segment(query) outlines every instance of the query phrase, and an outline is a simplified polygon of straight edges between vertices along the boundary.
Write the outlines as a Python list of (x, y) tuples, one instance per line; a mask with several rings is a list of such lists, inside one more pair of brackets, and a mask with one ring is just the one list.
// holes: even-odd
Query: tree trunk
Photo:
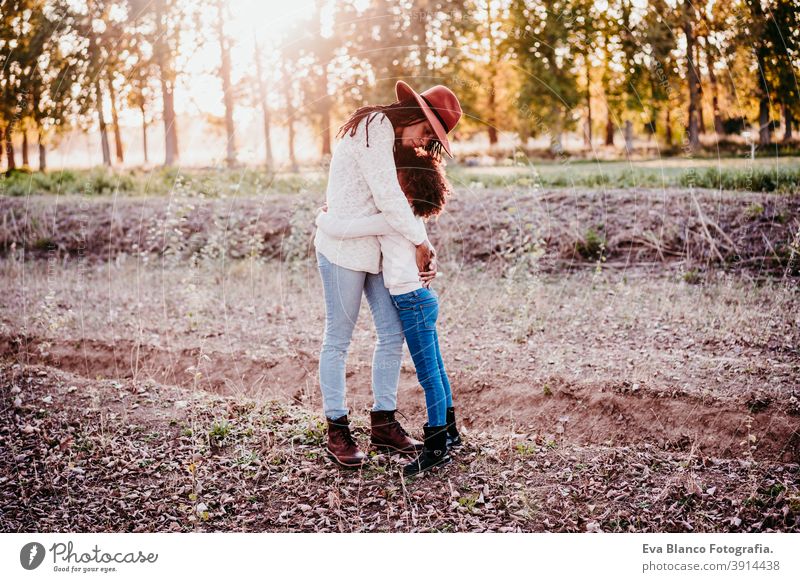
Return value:
[(229, 43), (224, 31), (225, 17), (223, 4), (222, 0), (217, 0), (217, 32), (220, 45), (221, 57), (220, 77), (222, 82), (223, 96), (225, 111), (225, 122), (227, 142), (226, 145), (226, 167), (231, 168), (236, 165), (237, 157), (234, 120), (233, 117), (234, 107), (233, 92), (231, 80), (231, 64)]
[(769, 105), (767, 97), (762, 97), (759, 101), (759, 145), (770, 145), (770, 127)]
[[(757, 30), (757, 38), (751, 40), (756, 42), (755, 50), (757, 65), (757, 72), (758, 78), (756, 95), (759, 100), (759, 145), (764, 146), (769, 145), (771, 140), (769, 123), (770, 119), (769, 102), (770, 92), (766, 77), (765, 58), (768, 54), (768, 50), (764, 38), (765, 30), (761, 30), (759, 35)], [(762, 25), (765, 21), (765, 16), (760, 2), (751, 2), (747, 4), (751, 11), (753, 23), (757, 26)]]
[(587, 117), (586, 130), (584, 133), (585, 144), (590, 150), (592, 146), (592, 118), (591, 95), (591, 83), (590, 70), (588, 58), (588, 51), (585, 55), (586, 98), (587, 110)]
[(688, 122), (688, 143), (690, 152), (695, 153), (699, 146), (698, 108), (699, 102), (699, 80), (697, 74), (696, 64), (693, 59), (694, 47), (693, 25), (695, 18), (694, 8), (690, 0), (684, 0), (683, 6), (684, 16), (683, 27), (686, 39), (687, 46), (686, 50), (687, 68), (687, 74), (689, 89)]
[(22, 143), (22, 161), (23, 167), (30, 168), (28, 150), (29, 146), (28, 139), (28, 134), (27, 129), (23, 129), (22, 136), (23, 136)]
[(488, 134), (490, 146), (495, 146), (498, 142), (497, 119), (495, 111), (496, 111), (496, 98), (493, 85), (490, 89), (488, 100), (488, 107), (487, 118)]
[(609, 111), (606, 125), (605, 146), (614, 146), (614, 138), (615, 128), (612, 119), (611, 112)]
[(725, 134), (724, 126), (720, 115), (718, 95), (718, 87), (716, 75), (714, 71), (714, 62), (711, 56), (708, 44), (708, 40), (706, 40), (705, 47), (706, 65), (708, 69), (712, 90), (712, 99), (713, 117), (714, 129), (717, 135), (720, 136)]
[(667, 104), (666, 113), (666, 119), (665, 123), (666, 133), (666, 141), (668, 146), (671, 147), (673, 146), (673, 136), (671, 124), (671, 114), (669, 104)]
[(625, 120), (624, 132), (626, 153), (629, 155), (633, 152), (633, 126), (630, 120)]
[(148, 156), (148, 145), (147, 138), (148, 126), (146, 116), (146, 109), (143, 100), (140, 105), (140, 110), (142, 118), (143, 149), (144, 157), (144, 161), (146, 165), (149, 161)]
[(694, 53), (694, 64), (696, 69), (698, 86), (698, 102), (697, 106), (698, 118), (698, 134), (705, 134), (705, 128), (703, 106), (703, 95), (704, 93), (702, 81), (702, 75), (700, 70), (699, 47), (699, 38), (695, 40)]
[(13, 143), (12, 139), (13, 135), (13, 124), (9, 123), (6, 127), (5, 134), (5, 140), (7, 163), (7, 169), (12, 170), (16, 169), (15, 157)]
[(296, 173), (298, 170), (298, 165), (296, 160), (294, 144), (295, 140), (295, 133), (294, 122), (295, 110), (292, 99), (292, 85), (285, 59), (282, 62), (283, 85), (287, 111), (288, 137), (288, 142), (291, 170)]
[(116, 160), (120, 163), (124, 163), (123, 147), (119, 125), (118, 114), (116, 102), (116, 93), (113, 84), (113, 80), (110, 74), (107, 79), (110, 93), (112, 120), (114, 131)]
[(164, 39), (164, 0), (155, 0), (156, 22), (156, 31), (155, 52), (161, 85), (163, 105), (163, 119), (165, 131), (165, 166), (171, 166), (177, 163), (179, 155), (177, 135), (176, 115), (174, 108), (174, 75), (171, 64), (171, 57), (168, 53), (168, 48)]
[(101, 137), (101, 143), (103, 162), (104, 166), (111, 167), (111, 162), (110, 149), (108, 139), (106, 125), (103, 108), (103, 95), (100, 81), (98, 78), (95, 83), (96, 105)]
[[(489, 89), (487, 119), (488, 134), (490, 147), (495, 145), (499, 142), (497, 125), (496, 84), (497, 64), (495, 39), (493, 34), (486, 34), (489, 47), (489, 54), (488, 73)], [(486, 2), (486, 22), (487, 30), (491, 31), (493, 29), (495, 20), (492, 10), (492, 2)]]
[(271, 145), (271, 116), (267, 101), (267, 91), (264, 81), (260, 50), (257, 39), (258, 38), (254, 38), (254, 46), (259, 94), (259, 98), (263, 116), (263, 123), (265, 146), (265, 160), (267, 172), (272, 172), (274, 163)]
[(46, 149), (43, 140), (43, 132), (41, 128), (40, 127), (37, 138), (38, 144), (39, 168), (39, 172), (45, 172), (47, 167), (46, 156)]
[(331, 155), (330, 108), (330, 99), (326, 96), (323, 101), (322, 106), (322, 132), (321, 136), (322, 142), (322, 155), (328, 157), (332, 156)]
[(45, 147), (43, 142), (44, 138), (44, 133), (40, 117), (39, 119), (40, 107), (39, 108), (40, 98), (39, 85), (42, 78), (37, 78), (37, 82), (34, 83), (34, 87), (32, 93), (33, 102), (32, 103), (32, 107), (34, 114), (34, 119), (37, 129), (37, 139), (39, 166), (39, 172), (45, 172), (46, 168), (46, 154)]
[(784, 132), (783, 141), (786, 142), (792, 140), (792, 127), (793, 121), (792, 114), (790, 109), (785, 102), (782, 105), (784, 121)]

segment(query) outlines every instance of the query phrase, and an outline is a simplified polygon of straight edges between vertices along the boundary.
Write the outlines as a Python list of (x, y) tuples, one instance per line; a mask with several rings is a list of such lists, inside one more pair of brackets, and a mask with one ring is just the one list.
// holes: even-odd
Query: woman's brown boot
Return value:
[(336, 419), (327, 418), (328, 424), (328, 435), (327, 452), (329, 457), (341, 466), (349, 468), (357, 468), (362, 466), (368, 457), (359, 449), (350, 432), (349, 423), (346, 415)]
[(423, 443), (410, 437), (400, 424), (394, 417), (396, 410), (389, 411), (371, 411), (370, 415), (371, 419), (371, 445), (379, 449), (391, 453), (396, 453), (415, 454), (422, 450)]

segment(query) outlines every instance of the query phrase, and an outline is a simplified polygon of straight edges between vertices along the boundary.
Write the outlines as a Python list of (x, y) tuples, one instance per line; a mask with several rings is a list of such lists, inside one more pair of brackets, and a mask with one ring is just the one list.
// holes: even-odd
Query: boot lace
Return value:
[[(397, 425), (402, 434), (406, 436), (410, 436), (401, 424), (397, 423)], [(397, 410), (396, 412), (400, 414), (408, 423), (410, 421), (409, 420), (401, 411)]]
[(336, 432), (341, 439), (347, 444), (353, 446), (357, 446), (357, 444), (353, 438), (350, 430), (349, 423), (345, 425), (343, 424), (337, 424), (338, 430)]
[(342, 436), (348, 445), (354, 446), (358, 446), (357, 445), (350, 432), (349, 428), (342, 431)]

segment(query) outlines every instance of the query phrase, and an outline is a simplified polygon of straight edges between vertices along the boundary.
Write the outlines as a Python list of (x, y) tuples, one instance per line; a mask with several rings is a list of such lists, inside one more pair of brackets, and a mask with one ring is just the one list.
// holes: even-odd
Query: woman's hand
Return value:
[(318, 208), (317, 211), (317, 215), (319, 215), (321, 213), (325, 213), (328, 211), (328, 207), (326, 202), (323, 206)]

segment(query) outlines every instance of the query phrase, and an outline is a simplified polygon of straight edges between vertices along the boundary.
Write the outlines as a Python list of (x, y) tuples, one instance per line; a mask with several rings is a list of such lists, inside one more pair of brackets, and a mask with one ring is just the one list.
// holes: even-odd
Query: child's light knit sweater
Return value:
[[(422, 243), (427, 237), (422, 221), (415, 216), (398, 182), (393, 150), (395, 141), (394, 129), (388, 117), (381, 113), (373, 115), (368, 127), (369, 146), (367, 144), (366, 115), (360, 122), (354, 135), (350, 136), (348, 132), (337, 145), (331, 160), (326, 197), (328, 212), (333, 218), (355, 218), (371, 216), (381, 212), (389, 225), (414, 245)], [(333, 263), (352, 270), (376, 273), (381, 272), (381, 246), (376, 236), (365, 236), (357, 238), (336, 239), (318, 228), (314, 240), (315, 248)]]

